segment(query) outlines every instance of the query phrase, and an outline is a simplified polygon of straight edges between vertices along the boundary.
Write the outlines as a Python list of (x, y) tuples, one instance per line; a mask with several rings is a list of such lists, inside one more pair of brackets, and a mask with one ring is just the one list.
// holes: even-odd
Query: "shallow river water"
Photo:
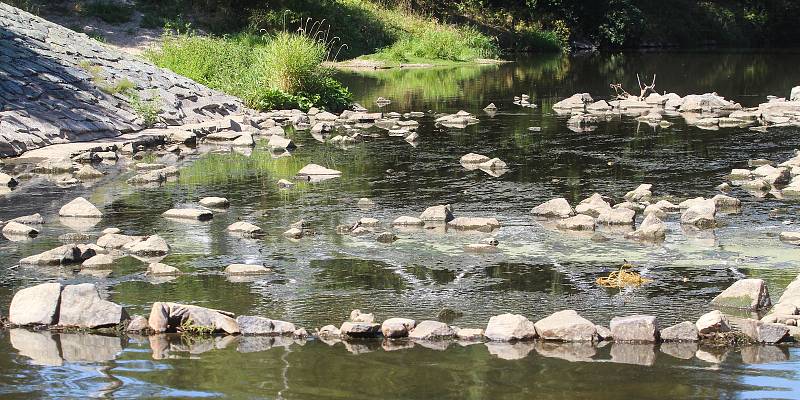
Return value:
[[(274, 158), (262, 143), (247, 154), (198, 152), (183, 160), (180, 180), (153, 189), (127, 186), (124, 161), (98, 168), (120, 172), (78, 187), (59, 188), (49, 176), (32, 176), (15, 190), (0, 196), (0, 221), (39, 211), (47, 221), (39, 237), (22, 243), (0, 238), (0, 309), (5, 311), (16, 289), (45, 281), (96, 282), (106, 296), (135, 313), (147, 314), (153, 301), (173, 301), (286, 320), (310, 328), (343, 322), (354, 308), (376, 313), (378, 320), (396, 316), (434, 320), (445, 308), (456, 312), (446, 321), (462, 327), (484, 327), (490, 316), (509, 311), (535, 320), (567, 307), (604, 326), (612, 316), (639, 313), (655, 314), (664, 327), (708, 312), (709, 300), (734, 281), (746, 276), (766, 279), (774, 301), (800, 270), (800, 250), (777, 239), (780, 231), (796, 229), (799, 202), (770, 195), (761, 198), (737, 188), (729, 194), (743, 201), (741, 213), (719, 215), (720, 228), (697, 233), (681, 228), (678, 214), (669, 215), (666, 242), (655, 245), (626, 240), (620, 232), (599, 230), (594, 236), (562, 233), (531, 218), (530, 208), (554, 197), (566, 197), (573, 205), (596, 191), (617, 200), (641, 183), (652, 183), (655, 197), (678, 201), (697, 196), (711, 197), (731, 168), (747, 168), (747, 159), (766, 158), (780, 163), (800, 148), (799, 129), (774, 129), (765, 134), (736, 127), (710, 131), (686, 125), (680, 116), (667, 118), (675, 125), (656, 129), (627, 116), (600, 123), (594, 132), (571, 132), (550, 105), (577, 92), (590, 92), (597, 98), (610, 98), (609, 82), (623, 82), (630, 92), (636, 85), (636, 74), (657, 75), (656, 90), (684, 94), (712, 92), (753, 107), (770, 95), (787, 96), (791, 87), (800, 84), (800, 53), (635, 53), (582, 56), (541, 56), (504, 65), (339, 73), (358, 101), (374, 112), (378, 95), (393, 100), (383, 111), (472, 112), (482, 121), (465, 129), (436, 127), (430, 114), (420, 119), (418, 146), (411, 146), (401, 138), (381, 135), (344, 149), (315, 141), (308, 132), (289, 132), (301, 146), (291, 157)], [(171, 337), (113, 337), (0, 330), (0, 397), (18, 398), (104, 396), (119, 397), (352, 398), (800, 398), (800, 348), (776, 346), (726, 350), (670, 345), (656, 346), (612, 344), (604, 346), (539, 344), (450, 346), (447, 350), (416, 345), (401, 349), (376, 341), (334, 344), (246, 338), (186, 339)], [(173, 248), (163, 261), (189, 274), (175, 278), (154, 280), (144, 276), (145, 262), (125, 257), (107, 271), (17, 267), (18, 259), (57, 246), (59, 235), (80, 230), (95, 237), (106, 227), (118, 227), (128, 234), (160, 234)], [(364, 238), (336, 235), (335, 227), (366, 217), (378, 218), (386, 229), (396, 216), (413, 215), (435, 204), (451, 204), (455, 215), (496, 217), (503, 226), (491, 234), (430, 230), (396, 231), (399, 240), (389, 246)], [(203, 196), (227, 196), (232, 206), (205, 223), (178, 223), (159, 216), (169, 208), (194, 205)], [(620, 266), (624, 259), (636, 265), (652, 283), (623, 291), (598, 288), (594, 280)], [(80, 194), (101, 208), (105, 217), (95, 226), (75, 226), (57, 217), (59, 207)], [(303, 166), (312, 162), (343, 171), (340, 178), (278, 191), (277, 180), (290, 178)], [(504, 159), (511, 170), (498, 177), (462, 168), (458, 158), (470, 151)], [(220, 272), (234, 262), (263, 263), (276, 272), (258, 279), (230, 280)], [(260, 225), (268, 235), (257, 240), (229, 236), (224, 229), (239, 219)], [(311, 223), (317, 234), (295, 242), (280, 234), (301, 217)], [(464, 252), (463, 246), (491, 236), (499, 239), (499, 253), (477, 255)], [(512, 105), (514, 95), (529, 94), (536, 109)], [(355, 204), (364, 196), (377, 204), (367, 211)], [(500, 110), (491, 117), (481, 110), (492, 101)]]

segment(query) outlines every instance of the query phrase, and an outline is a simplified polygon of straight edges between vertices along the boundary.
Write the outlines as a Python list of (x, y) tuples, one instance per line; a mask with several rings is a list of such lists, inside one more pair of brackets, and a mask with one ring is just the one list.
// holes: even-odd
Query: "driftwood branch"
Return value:
[[(637, 73), (637, 80), (639, 85), (640, 91), (640, 96), (637, 98), (642, 102), (650, 92), (656, 93), (655, 88), (656, 75), (654, 73), (652, 82), (648, 85), (642, 83), (640, 76)], [(630, 98), (634, 96), (627, 92), (623, 87), (621, 83), (611, 83), (609, 87), (615, 91), (616, 98), (619, 100), (624, 100)]]

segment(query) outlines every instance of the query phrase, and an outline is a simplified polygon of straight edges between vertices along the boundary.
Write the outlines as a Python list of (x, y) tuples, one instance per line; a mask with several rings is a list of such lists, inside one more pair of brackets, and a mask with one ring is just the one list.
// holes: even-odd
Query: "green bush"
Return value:
[(470, 61), (480, 58), (495, 58), (499, 56), (499, 48), (494, 40), (472, 28), (458, 28), (447, 25), (438, 25), (413, 33), (380, 50), (374, 58), (404, 62), (418, 60)]
[(318, 40), (300, 33), (284, 33), (273, 36), (238, 35), (227, 37), (207, 37), (191, 35), (168, 35), (164, 37), (161, 48), (146, 54), (156, 64), (210, 87), (241, 98), (250, 107), (264, 110), (280, 108), (297, 108), (306, 109), (315, 106), (337, 111), (346, 107), (350, 102), (350, 92), (330, 76), (330, 71), (321, 66), (328, 53), (328, 47)]
[(82, 14), (99, 18), (103, 21), (112, 24), (119, 24), (128, 22), (132, 19), (133, 11), (132, 7), (107, 0), (98, 0), (88, 2), (81, 7)]

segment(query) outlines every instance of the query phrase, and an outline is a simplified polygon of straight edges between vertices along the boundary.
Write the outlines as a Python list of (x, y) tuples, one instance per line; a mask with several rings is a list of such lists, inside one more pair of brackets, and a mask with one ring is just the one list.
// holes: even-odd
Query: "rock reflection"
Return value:
[(789, 361), (790, 355), (787, 348), (778, 346), (762, 345), (745, 346), (741, 350), (742, 362), (749, 364), (756, 364)]
[(698, 349), (698, 346), (696, 342), (665, 342), (660, 345), (660, 350), (661, 352), (676, 358), (687, 360), (693, 358)]
[(102, 362), (114, 360), (122, 351), (127, 341), (123, 337), (83, 333), (52, 333), (48, 331), (35, 332), (20, 328), (10, 329), (10, 340), (12, 345), (21, 355), (31, 358), (33, 365), (59, 366), (66, 362)]
[(97, 217), (59, 217), (59, 222), (63, 225), (69, 228), (79, 232), (84, 232), (89, 230), (101, 222), (102, 219)]
[(557, 358), (573, 362), (591, 362), (596, 354), (596, 348), (592, 342), (553, 342), (537, 341), (535, 348), (537, 353), (545, 357), (553, 358)]
[(51, 366), (59, 366), (64, 364), (56, 341), (51, 333), (46, 331), (35, 332), (20, 328), (16, 328), (9, 331), (11, 345), (18, 351), (20, 355), (30, 358), (32, 364), (36, 365)]
[(535, 344), (532, 342), (517, 342), (513, 343), (503, 342), (487, 342), (485, 344), (490, 354), (504, 360), (518, 360), (527, 357), (530, 352), (534, 350)]
[(610, 362), (618, 363), (651, 366), (655, 363), (655, 344), (624, 343), (615, 343), (612, 344), (610, 352), (611, 358)]

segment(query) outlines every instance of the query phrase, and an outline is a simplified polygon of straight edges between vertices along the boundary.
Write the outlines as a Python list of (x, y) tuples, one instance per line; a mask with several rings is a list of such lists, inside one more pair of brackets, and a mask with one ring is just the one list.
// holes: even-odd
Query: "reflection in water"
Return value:
[[(665, 116), (671, 127), (648, 126), (626, 117), (599, 122), (593, 132), (572, 132), (550, 106), (577, 91), (608, 99), (610, 81), (635, 87), (635, 73), (658, 74), (658, 90), (682, 94), (714, 91), (750, 107), (768, 95), (784, 96), (800, 79), (798, 54), (696, 53), (629, 53), (582, 56), (538, 56), (512, 64), (340, 74), (361, 103), (371, 107), (378, 95), (393, 99), (385, 111), (423, 111), (414, 146), (375, 127), (364, 129), (365, 140), (345, 149), (317, 142), (307, 131), (286, 130), (299, 149), (278, 158), (261, 143), (249, 152), (187, 153), (179, 180), (151, 188), (133, 188), (125, 183), (125, 175), (96, 182), (92, 187), (57, 188), (49, 177), (34, 176), (0, 198), (0, 221), (40, 211), (47, 221), (37, 238), (17, 243), (0, 238), (0, 309), (6, 309), (16, 289), (57, 278), (66, 283), (102, 280), (112, 300), (146, 316), (153, 301), (167, 300), (292, 321), (309, 329), (345, 320), (353, 308), (375, 313), (378, 319), (400, 316), (421, 320), (437, 318), (443, 308), (462, 313), (455, 321), (461, 327), (483, 327), (491, 315), (511, 311), (535, 320), (559, 309), (574, 309), (597, 324), (605, 325), (613, 315), (656, 313), (662, 326), (698, 317), (717, 293), (742, 276), (765, 278), (774, 297), (799, 273), (800, 254), (775, 236), (798, 211), (798, 203), (769, 193), (757, 196), (735, 187), (729, 194), (743, 201), (741, 214), (719, 214), (720, 228), (699, 232), (683, 230), (675, 213), (666, 216), (667, 238), (661, 245), (634, 243), (611, 229), (585, 236), (563, 233), (531, 220), (530, 208), (554, 197), (566, 197), (573, 205), (596, 191), (617, 200), (641, 183), (654, 183), (654, 195), (676, 203), (690, 197), (711, 196), (730, 169), (745, 167), (749, 158), (787, 159), (800, 144), (797, 128), (772, 129), (768, 134), (737, 128), (704, 131), (686, 124), (681, 117)], [(318, 342), (299, 347), (274, 338), (216, 338), (190, 341), (158, 336), (139, 343), (15, 330), (2, 339), (0, 394), (27, 392), (30, 397), (79, 397), (87, 385), (100, 394), (111, 381), (93, 369), (92, 379), (59, 392), (41, 393), (48, 383), (86, 378), (75, 366), (110, 366), (123, 383), (114, 397), (251, 397), (255, 387), (263, 397), (306, 398), (527, 398), (563, 398), (566, 385), (574, 398), (732, 398), (765, 384), (763, 376), (795, 377), (796, 350), (771, 347), (744, 348), (740, 354), (682, 344), (646, 346), (525, 343), (466, 346), (450, 342)], [(94, 238), (110, 226), (132, 235), (160, 234), (173, 249), (163, 260), (186, 274), (158, 282), (143, 275), (147, 264), (127, 256), (97, 275), (68, 267), (13, 268), (21, 258), (57, 247), (59, 236), (78, 230)], [(437, 229), (394, 229), (388, 224), (401, 215), (415, 216), (435, 204), (452, 204), (456, 216), (496, 217), (503, 226), (490, 234)], [(232, 206), (205, 223), (166, 220), (160, 214), (170, 208), (195, 206), (203, 196), (225, 196)], [(595, 278), (617, 267), (624, 258), (639, 266), (651, 283), (640, 288), (609, 291), (595, 286)], [(377, 243), (373, 234), (356, 237), (337, 234), (334, 227), (368, 217), (381, 220), (380, 230), (393, 230), (399, 239), (390, 245)], [(100, 221), (58, 221), (58, 207), (80, 194), (99, 206), (105, 215)], [(289, 179), (310, 162), (342, 171), (342, 177), (317, 183), (297, 182), (293, 189), (279, 190), (278, 180)], [(458, 159), (471, 151), (503, 159), (510, 169), (499, 177), (464, 169)], [(220, 272), (230, 263), (267, 264), (275, 273), (256, 279), (230, 280)], [(451, 113), (464, 108), (481, 121), (462, 129), (435, 125), (435, 112)], [(265, 229), (264, 238), (246, 239), (226, 234), (226, 227), (242, 219)], [(282, 238), (288, 226), (303, 218), (316, 233), (295, 241)], [(492, 237), (501, 243), (494, 254), (466, 253), (465, 246)], [(519, 108), (511, 99), (527, 93), (538, 108)], [(796, 378), (776, 383), (796, 396)], [(371, 198), (376, 207), (364, 210), (356, 205), (361, 197)], [(493, 116), (481, 111), (491, 101), (499, 107)], [(618, 377), (631, 375), (638, 379), (619, 383)], [(105, 347), (84, 355), (79, 349)], [(126, 171), (123, 159), (115, 168)]]

